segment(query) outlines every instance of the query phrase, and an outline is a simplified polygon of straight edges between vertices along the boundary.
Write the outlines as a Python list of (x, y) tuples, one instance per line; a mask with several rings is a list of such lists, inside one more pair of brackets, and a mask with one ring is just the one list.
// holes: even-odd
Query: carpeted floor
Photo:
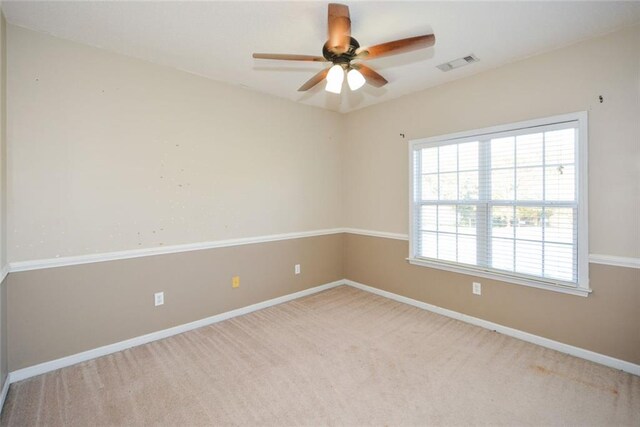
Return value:
[(26, 380), (12, 385), (0, 421), (1, 425), (182, 425), (512, 425), (640, 425), (640, 378), (345, 286), (314, 295)]

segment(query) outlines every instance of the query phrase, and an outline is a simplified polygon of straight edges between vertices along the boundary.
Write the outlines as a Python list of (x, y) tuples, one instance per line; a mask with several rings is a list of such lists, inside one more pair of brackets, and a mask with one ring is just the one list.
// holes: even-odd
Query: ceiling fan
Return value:
[(351, 23), (348, 5), (329, 3), (328, 8), (328, 40), (324, 45), (322, 51), (323, 56), (287, 54), (276, 54), (254, 53), (252, 58), (261, 59), (323, 62), (331, 62), (333, 65), (320, 71), (300, 87), (297, 91), (306, 91), (313, 87), (326, 78), (327, 82), (325, 89), (330, 92), (340, 94), (346, 72), (348, 84), (351, 90), (357, 90), (366, 82), (376, 87), (381, 87), (388, 83), (386, 79), (371, 68), (359, 62), (355, 63), (351, 61), (371, 59), (430, 47), (435, 44), (435, 36), (431, 34), (397, 40), (368, 47), (362, 49), (356, 39), (351, 36)]

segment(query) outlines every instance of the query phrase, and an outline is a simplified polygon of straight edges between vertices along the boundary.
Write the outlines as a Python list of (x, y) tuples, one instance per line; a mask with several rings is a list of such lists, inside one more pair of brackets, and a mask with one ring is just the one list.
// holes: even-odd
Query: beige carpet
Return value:
[(640, 425), (640, 378), (351, 288), (343, 286), (311, 296), (47, 374), (12, 385), (0, 420), (2, 425), (239, 425), (598, 425)]

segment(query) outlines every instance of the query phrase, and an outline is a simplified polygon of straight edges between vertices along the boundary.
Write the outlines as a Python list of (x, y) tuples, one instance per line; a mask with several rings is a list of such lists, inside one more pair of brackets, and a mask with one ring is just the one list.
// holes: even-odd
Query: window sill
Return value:
[(457, 265), (452, 265), (416, 258), (406, 258), (410, 264), (420, 266), (432, 268), (454, 272), (478, 277), (482, 277), (509, 283), (537, 288), (562, 293), (586, 297), (592, 292), (591, 289), (587, 289), (556, 284), (533, 280), (479, 269)]

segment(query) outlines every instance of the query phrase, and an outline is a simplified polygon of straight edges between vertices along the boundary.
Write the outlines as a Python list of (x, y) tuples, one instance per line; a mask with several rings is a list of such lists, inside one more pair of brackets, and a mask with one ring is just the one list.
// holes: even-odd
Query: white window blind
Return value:
[(461, 266), (563, 287), (588, 288), (586, 273), (588, 265), (580, 245), (586, 245), (586, 225), (581, 224), (581, 216), (587, 213), (581, 204), (586, 196), (581, 194), (581, 171), (587, 163), (581, 164), (581, 129), (586, 129), (579, 116), (516, 124), (491, 131), (491, 129), (468, 133), (461, 137), (445, 137), (414, 141), (412, 145), (411, 259), (430, 261), (437, 264)]

